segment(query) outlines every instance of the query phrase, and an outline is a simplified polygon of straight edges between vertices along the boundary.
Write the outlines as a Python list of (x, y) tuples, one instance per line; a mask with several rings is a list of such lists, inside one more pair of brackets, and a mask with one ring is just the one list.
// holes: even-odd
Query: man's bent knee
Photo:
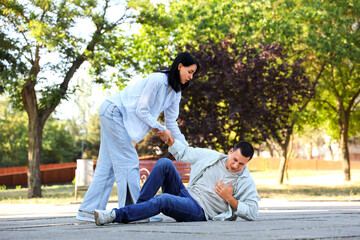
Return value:
[(174, 166), (172, 161), (170, 159), (166, 158), (162, 158), (158, 160), (157, 161), (154, 166), (155, 167), (163, 167), (170, 166)]
[(167, 193), (163, 193), (153, 197), (154, 201), (158, 203), (159, 210), (162, 211), (163, 211), (169, 208), (169, 206), (173, 206), (172, 199), (175, 197), (172, 195)]

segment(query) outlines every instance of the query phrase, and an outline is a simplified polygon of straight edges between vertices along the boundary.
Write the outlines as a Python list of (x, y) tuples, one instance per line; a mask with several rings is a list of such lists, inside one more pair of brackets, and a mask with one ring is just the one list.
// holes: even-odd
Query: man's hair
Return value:
[(254, 150), (253, 146), (249, 143), (245, 141), (241, 141), (237, 143), (233, 149), (233, 153), (234, 152), (238, 149), (240, 149), (241, 154), (245, 157), (250, 157), (249, 160), (249, 162), (252, 158), (254, 154)]

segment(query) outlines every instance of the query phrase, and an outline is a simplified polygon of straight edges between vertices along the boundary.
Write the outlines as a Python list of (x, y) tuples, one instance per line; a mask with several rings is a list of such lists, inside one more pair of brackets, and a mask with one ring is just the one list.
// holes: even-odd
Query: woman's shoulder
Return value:
[(155, 82), (160, 83), (162, 83), (167, 84), (168, 82), (168, 78), (166, 74), (161, 72), (155, 72), (153, 73), (149, 75), (148, 75), (147, 79), (155, 83)]

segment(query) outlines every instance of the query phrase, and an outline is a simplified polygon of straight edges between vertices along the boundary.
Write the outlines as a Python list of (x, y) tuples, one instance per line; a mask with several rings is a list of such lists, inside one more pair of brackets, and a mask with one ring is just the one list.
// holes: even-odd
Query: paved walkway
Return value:
[[(79, 239), (83, 240), (102, 239), (131, 239), (135, 240), (188, 239), (195, 240), (202, 239), (211, 240), (264, 239), (360, 239), (360, 201), (347, 202), (313, 201), (293, 201), (264, 199), (259, 202), (260, 210), (258, 220), (251, 222), (239, 219), (234, 222), (201, 222), (179, 223), (165, 216), (163, 222), (142, 224), (112, 224), (99, 227), (92, 223), (80, 222), (74, 219), (79, 205), (75, 204), (71, 205), (19, 204), (0, 204), (0, 239)], [(115, 203), (110, 203), (108, 207), (116, 207)]]

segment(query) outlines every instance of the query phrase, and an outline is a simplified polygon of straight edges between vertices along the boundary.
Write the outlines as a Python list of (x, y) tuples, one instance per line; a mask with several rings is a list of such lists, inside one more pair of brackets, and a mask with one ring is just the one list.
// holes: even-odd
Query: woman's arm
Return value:
[(170, 131), (168, 130), (162, 131), (156, 130), (156, 135), (160, 137), (162, 141), (170, 147), (172, 146), (175, 140), (173, 136), (172, 136)]
[(150, 112), (150, 108), (154, 103), (157, 96), (157, 93), (164, 87), (166, 87), (158, 74), (152, 74), (154, 75), (149, 75), (147, 82), (143, 90), (141, 95), (136, 109), (136, 113), (138, 117), (148, 125), (153, 128), (155, 128), (161, 131), (165, 131), (166, 129), (167, 128), (160, 123), (152, 116)]
[(166, 128), (170, 130), (175, 139), (177, 139), (182, 142), (185, 146), (189, 146), (189, 145), (184, 136), (181, 132), (178, 126), (177, 120), (179, 113), (179, 108), (181, 96), (181, 92), (176, 95), (176, 98), (168, 108), (164, 110), (165, 118), (165, 122)]

